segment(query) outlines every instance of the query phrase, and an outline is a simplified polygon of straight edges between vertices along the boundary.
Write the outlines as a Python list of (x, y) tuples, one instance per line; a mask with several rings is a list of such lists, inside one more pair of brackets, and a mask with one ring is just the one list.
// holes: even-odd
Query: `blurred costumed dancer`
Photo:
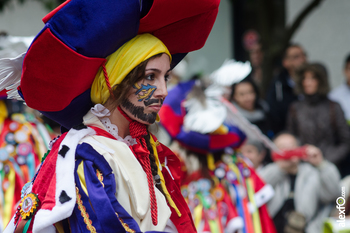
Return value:
[(47, 151), (49, 142), (51, 139), (44, 125), (37, 120), (33, 114), (23, 112), (22, 108), (20, 108), (21, 102), (13, 101), (6, 101), (6, 91), (0, 92), (0, 181), (0, 201), (1, 205), (0, 209), (1, 227), (0, 232), (4, 228), (13, 216), (22, 197), (21, 191), (23, 186), (29, 181), (32, 180), (40, 164), (42, 158)]
[[(249, 62), (245, 64), (229, 60), (224, 63), (222, 67), (210, 75), (212, 83), (208, 88), (198, 80), (181, 83), (170, 91), (160, 112), (161, 123), (173, 140), (179, 144), (178, 148), (171, 146), (184, 160), (185, 165), (181, 190), (190, 208), (198, 232), (232, 233), (236, 232), (253, 233), (272, 233), (276, 232), (272, 221), (269, 216), (265, 203), (273, 196), (273, 190), (271, 186), (265, 184), (257, 175), (252, 167), (248, 166), (243, 157), (236, 150), (244, 141), (247, 135), (255, 134), (258, 130), (252, 126), (244, 127), (248, 120), (237, 119), (231, 104), (221, 96), (229, 95), (230, 86), (246, 77), (251, 70)], [(240, 125), (244, 128), (239, 128), (235, 125)]]
[[(67, 1), (44, 18), (45, 26), (35, 39), (27, 52), (13, 60), (13, 70), (22, 70), (21, 78), (10, 73), (0, 82), (0, 88), (8, 87), (10, 97), (23, 98), (28, 106), (38, 110), (48, 117), (60, 123), (67, 131), (51, 143), (51, 149), (32, 181), (30, 186), (23, 190), (23, 197), (17, 212), (4, 232), (156, 232), (196, 232), (188, 207), (179, 189), (179, 180), (175, 179), (180, 166), (177, 157), (148, 132), (147, 126), (155, 122), (159, 110), (167, 94), (166, 85), (170, 69), (174, 66), (189, 52), (201, 48), (204, 44), (214, 23), (218, 10), (219, 0), (193, 0), (189, 1), (145, 0), (92, 1), (72, 0)], [(166, 160), (168, 166), (162, 167)]]

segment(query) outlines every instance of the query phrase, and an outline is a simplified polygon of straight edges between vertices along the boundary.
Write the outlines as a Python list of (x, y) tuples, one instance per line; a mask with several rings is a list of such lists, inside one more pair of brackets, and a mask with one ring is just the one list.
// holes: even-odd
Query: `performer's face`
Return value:
[(148, 61), (145, 70), (145, 74), (144, 78), (134, 84), (132, 88), (130, 88), (129, 94), (127, 99), (122, 102), (121, 107), (127, 114), (131, 119), (138, 121), (144, 124), (153, 124), (167, 94), (167, 82), (169, 78), (170, 72), (170, 59), (167, 54), (163, 54), (160, 56), (158, 56)]

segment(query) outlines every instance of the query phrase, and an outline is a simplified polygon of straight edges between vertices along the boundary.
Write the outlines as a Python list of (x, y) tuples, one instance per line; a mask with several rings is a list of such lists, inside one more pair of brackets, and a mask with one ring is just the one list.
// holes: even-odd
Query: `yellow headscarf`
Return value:
[[(114, 53), (107, 57), (107, 61), (105, 65), (111, 87), (115, 85), (120, 84), (125, 77), (138, 65), (142, 62), (158, 54), (164, 53), (168, 54), (171, 60), (171, 55), (166, 46), (159, 39), (154, 36), (147, 33), (138, 35), (124, 44)], [(104, 104), (110, 96), (109, 90), (107, 86), (102, 68), (101, 68), (97, 74), (92, 85), (91, 90), (91, 98), (93, 103), (98, 104), (96, 103)]]

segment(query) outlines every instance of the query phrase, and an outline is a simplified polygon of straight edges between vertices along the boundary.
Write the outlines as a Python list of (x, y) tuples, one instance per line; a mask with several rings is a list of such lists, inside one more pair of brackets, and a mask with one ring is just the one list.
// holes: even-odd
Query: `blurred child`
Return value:
[(263, 143), (257, 140), (249, 139), (245, 142), (245, 144), (239, 149), (241, 149), (241, 153), (247, 158), (249, 159), (253, 166), (256, 172), (259, 173), (262, 169), (264, 165), (264, 161), (266, 156), (266, 149), (263, 144)]

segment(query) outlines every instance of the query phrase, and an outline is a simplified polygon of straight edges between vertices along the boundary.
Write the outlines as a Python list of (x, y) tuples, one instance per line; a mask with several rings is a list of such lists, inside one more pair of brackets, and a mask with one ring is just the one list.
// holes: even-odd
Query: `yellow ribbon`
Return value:
[[(158, 54), (164, 53), (168, 54), (171, 61), (171, 55), (166, 46), (157, 38), (150, 34), (146, 33), (138, 35), (124, 44), (114, 53), (107, 57), (107, 61), (105, 65), (111, 87), (121, 83), (124, 78), (137, 66), (142, 62)], [(98, 103), (103, 104), (106, 102), (110, 95), (109, 89), (106, 83), (104, 73), (101, 67), (95, 78), (91, 88), (91, 96), (92, 102), (96, 104)]]
[(10, 163), (7, 164), (10, 166), (10, 170), (8, 176), (9, 187), (7, 189), (4, 195), (5, 203), (4, 211), (4, 215), (3, 222), (4, 226), (6, 226), (10, 220), (13, 206), (14, 193), (15, 189), (15, 171), (13, 167)]
[(194, 214), (194, 223), (196, 228), (198, 229), (199, 226), (202, 219), (203, 205), (200, 204), (198, 205), (194, 208), (193, 214), (194, 212), (193, 216)]
[(213, 154), (209, 153), (208, 152), (207, 159), (207, 163), (209, 170), (214, 171), (216, 167), (215, 166), (215, 160)]
[(255, 209), (253, 213), (252, 214), (254, 230), (255, 233), (262, 233), (261, 225), (260, 222), (260, 218), (258, 208), (256, 208), (255, 198), (253, 184), (251, 178), (247, 178), (246, 181), (247, 187), (247, 191), (249, 199), (251, 203)]
[(174, 208), (179, 217), (181, 217), (182, 214), (181, 213), (172, 199), (166, 187), (164, 178), (160, 169), (160, 167), (157, 150), (156, 148), (156, 144), (151, 135), (150, 140), (150, 142), (152, 146), (154, 153), (155, 158), (158, 169), (158, 175), (160, 176), (161, 184), (163, 191), (171, 207)]
[(8, 116), (8, 113), (6, 105), (4, 101), (2, 100), (0, 100), (0, 131), (2, 130), (3, 124), (5, 120)]

